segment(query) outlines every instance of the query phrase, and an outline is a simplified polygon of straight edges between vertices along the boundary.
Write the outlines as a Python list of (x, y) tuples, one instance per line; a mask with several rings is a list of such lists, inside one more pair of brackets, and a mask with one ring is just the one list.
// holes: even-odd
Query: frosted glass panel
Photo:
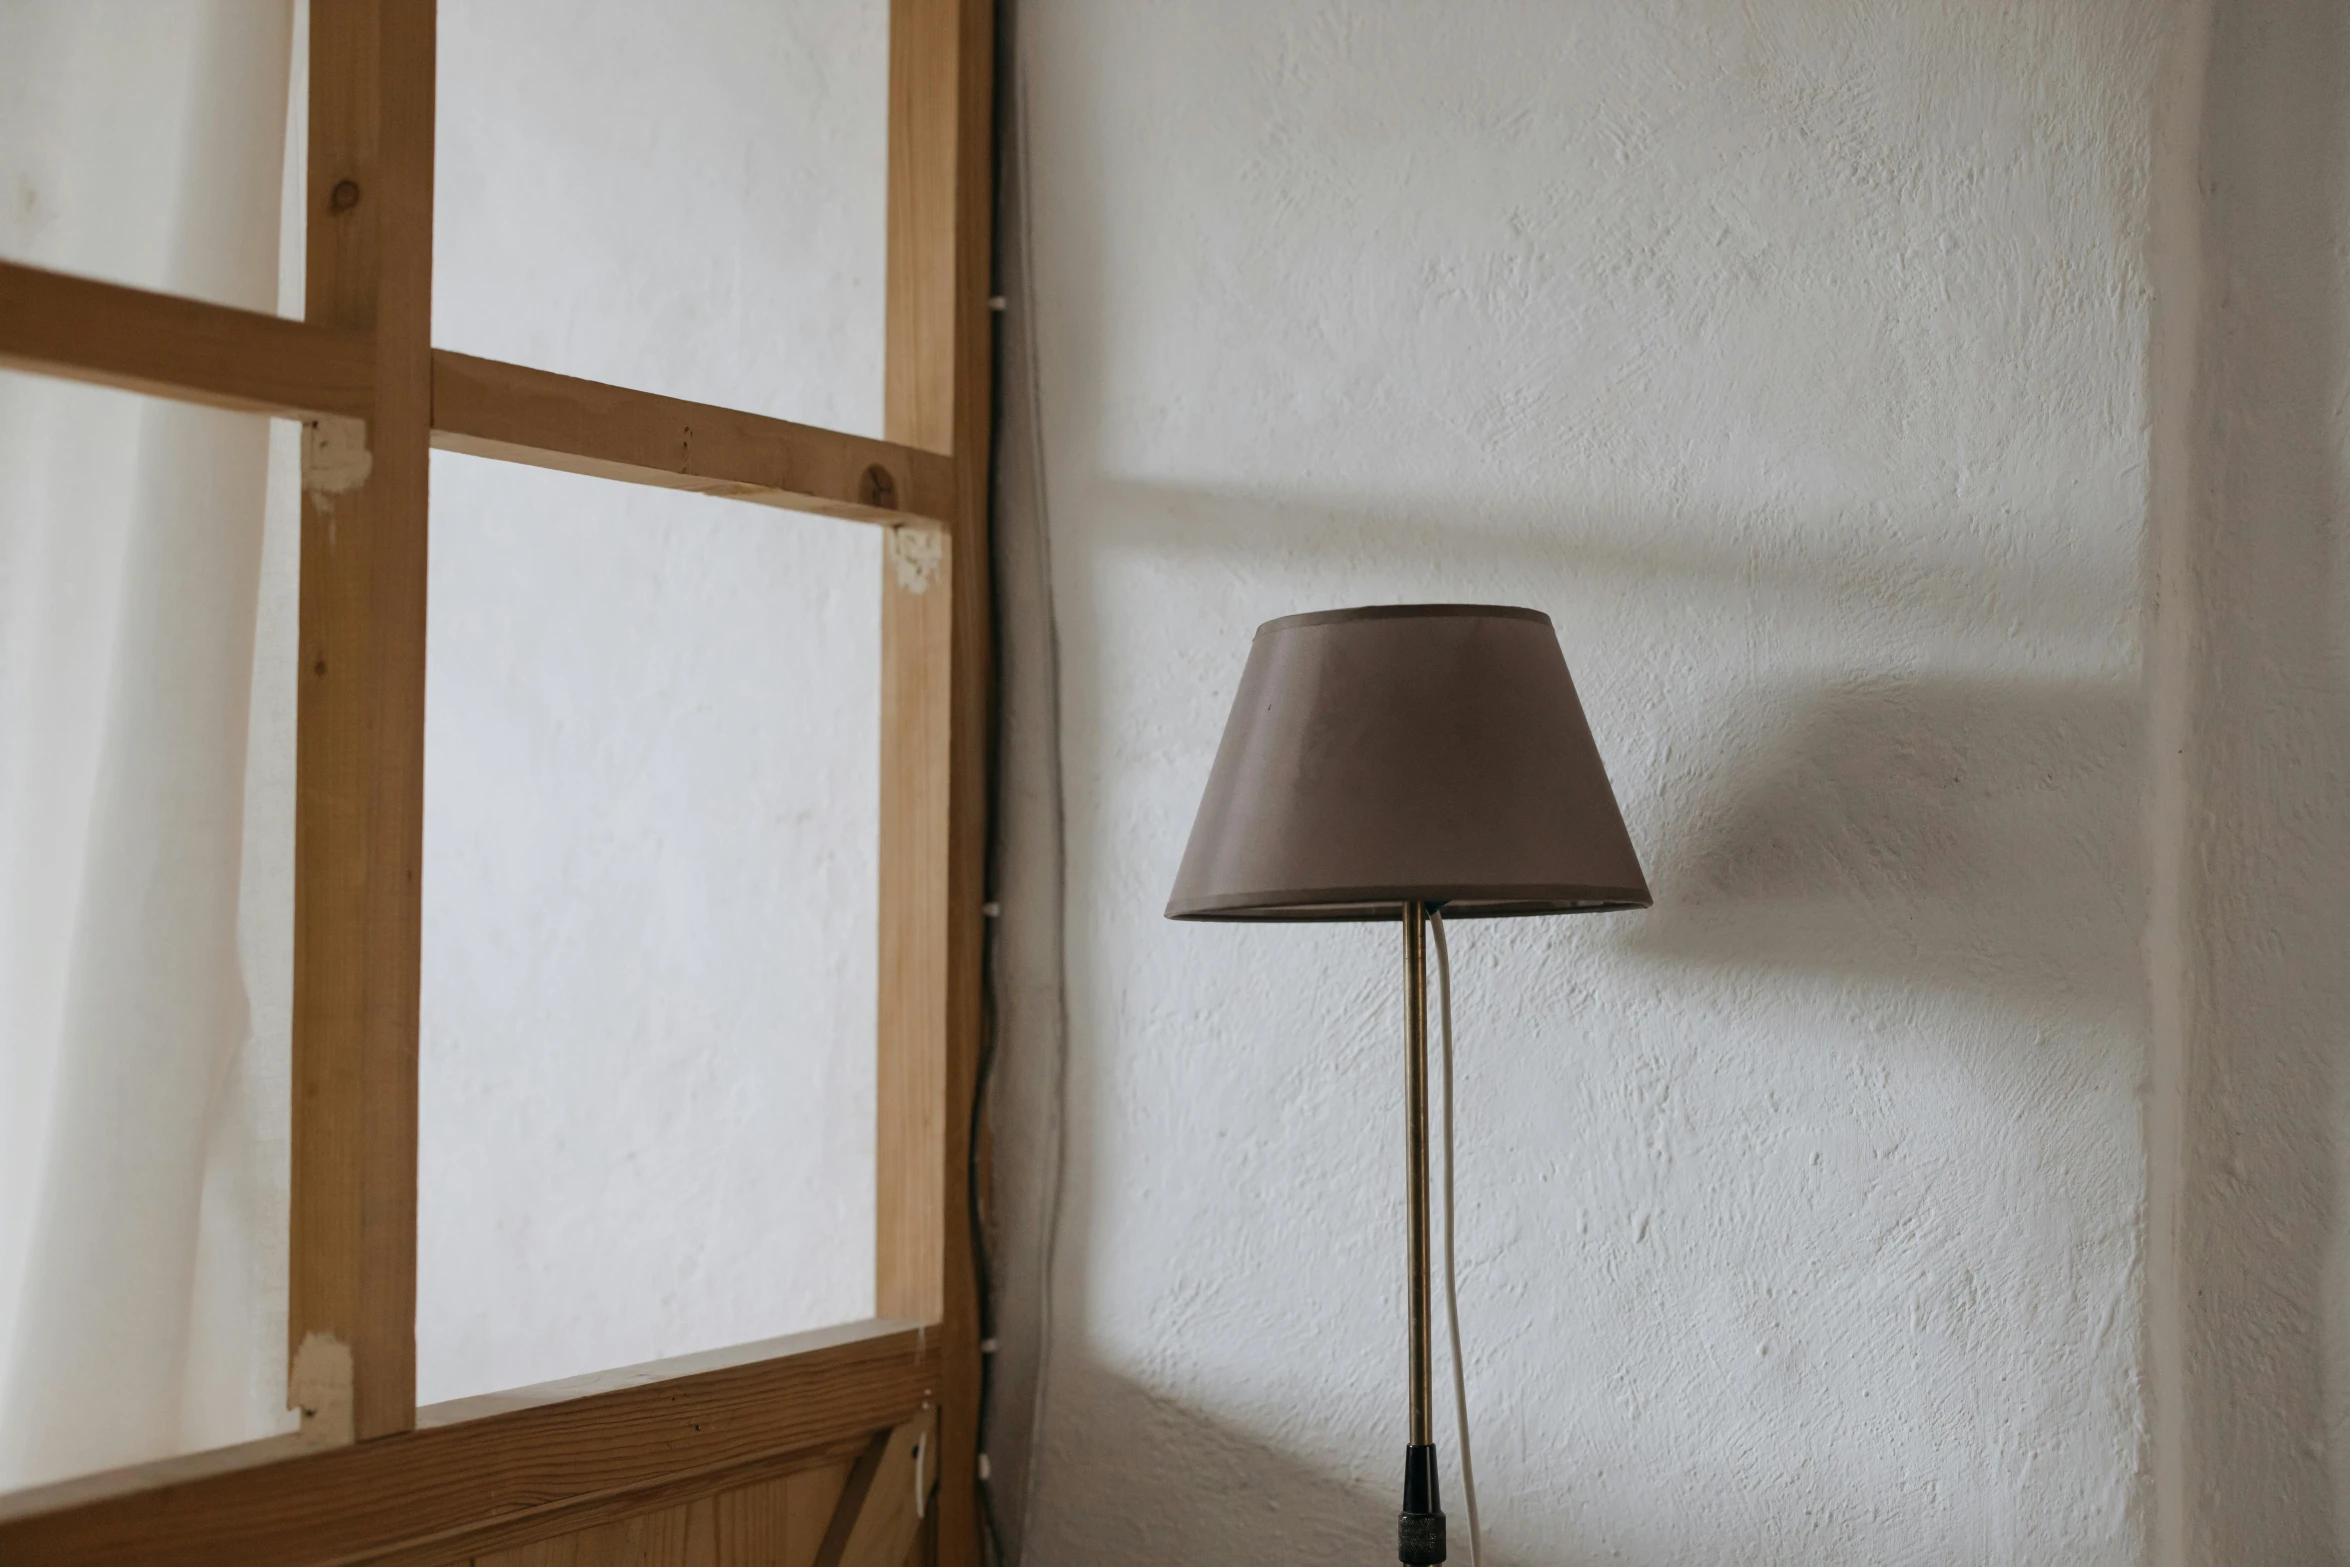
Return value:
[(435, 335), (440, 346), (647, 390), (878, 436), (881, 432), (886, 162), (887, 0), (444, 0), (440, 7)]
[(419, 1397), (432, 1402), (858, 1318), (872, 1311), (880, 529), (438, 453), (434, 460), (422, 998)]

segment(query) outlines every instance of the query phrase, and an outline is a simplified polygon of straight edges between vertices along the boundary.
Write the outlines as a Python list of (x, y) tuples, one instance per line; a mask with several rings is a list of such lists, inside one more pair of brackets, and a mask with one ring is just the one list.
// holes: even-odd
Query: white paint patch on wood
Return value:
[(288, 1380), (288, 1401), (301, 1415), (300, 1433), (306, 1445), (324, 1447), (348, 1445), (355, 1439), (354, 1408), (354, 1364), (351, 1346), (333, 1334), (315, 1331), (306, 1335), (294, 1358)]
[(307, 494), (320, 499), (322, 505), (331, 509), (330, 497), (363, 489), (372, 471), (372, 453), (368, 443), (368, 426), (364, 420), (343, 416), (323, 415), (304, 422), (301, 456), (302, 487)]
[(905, 591), (916, 594), (925, 593), (936, 581), (945, 562), (945, 538), (939, 530), (908, 525), (897, 525), (887, 529), (887, 555), (897, 583)]

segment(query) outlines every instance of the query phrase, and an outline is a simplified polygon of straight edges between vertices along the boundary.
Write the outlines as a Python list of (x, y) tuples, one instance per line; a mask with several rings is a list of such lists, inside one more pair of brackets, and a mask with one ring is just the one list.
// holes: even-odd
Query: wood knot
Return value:
[(360, 186), (353, 180), (345, 179), (338, 182), (332, 189), (329, 200), (330, 209), (337, 214), (348, 212), (359, 203), (361, 196)]
[(898, 502), (896, 482), (889, 470), (880, 464), (872, 464), (865, 470), (860, 480), (859, 493), (860, 503), (871, 508), (894, 511), (898, 509)]

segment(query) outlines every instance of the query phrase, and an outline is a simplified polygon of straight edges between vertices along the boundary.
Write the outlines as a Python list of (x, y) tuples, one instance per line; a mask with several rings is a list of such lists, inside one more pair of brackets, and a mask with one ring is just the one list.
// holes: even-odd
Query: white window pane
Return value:
[(440, 346), (627, 386), (870, 435), (882, 434), (888, 0), (443, 0), (439, 23), (435, 337)]
[(858, 1318), (872, 1311), (880, 529), (439, 453), (434, 458), (424, 897), (418, 1395), (428, 1403)]

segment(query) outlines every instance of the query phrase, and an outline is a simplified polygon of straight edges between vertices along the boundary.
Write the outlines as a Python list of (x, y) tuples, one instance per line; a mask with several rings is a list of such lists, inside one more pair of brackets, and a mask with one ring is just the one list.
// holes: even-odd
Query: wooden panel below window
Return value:
[(251, 1467), (219, 1467), (234, 1455), (167, 1463), (0, 1498), (0, 1563), (15, 1567), (312, 1567), (367, 1562), (383, 1567), (449, 1567), (550, 1538), (560, 1538), (860, 1459), (883, 1428), (898, 1426), (936, 1402), (941, 1370), (936, 1331), (875, 1321), (431, 1408), (414, 1432), (279, 1461), (278, 1443), (250, 1453)]
[(472, 1567), (812, 1567), (850, 1472), (850, 1464), (840, 1463), (731, 1489), (687, 1503), (474, 1558)]

